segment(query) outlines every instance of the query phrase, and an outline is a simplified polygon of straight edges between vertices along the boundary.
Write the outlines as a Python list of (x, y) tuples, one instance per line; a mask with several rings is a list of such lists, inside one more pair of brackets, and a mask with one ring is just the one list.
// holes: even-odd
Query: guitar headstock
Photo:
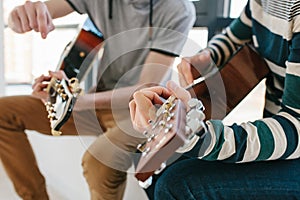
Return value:
[(48, 115), (50, 122), (51, 131), (53, 135), (61, 135), (62, 133), (60, 129), (64, 123), (68, 120), (71, 115), (74, 105), (78, 96), (82, 91), (76, 78), (72, 78), (68, 81), (64, 79), (60, 80), (55, 78), (52, 78), (47, 88), (47, 91), (49, 95), (48, 101), (45, 104)]
[(62, 135), (60, 129), (63, 125), (70, 117), (75, 103), (78, 96), (82, 91), (79, 84), (86, 76), (89, 71), (93, 65), (92, 64), (97, 56), (99, 51), (103, 44), (104, 39), (102, 34), (92, 22), (88, 17), (76, 36), (65, 48), (58, 63), (57, 70), (63, 70), (65, 74), (71, 80), (64, 80), (66, 79), (59, 80), (55, 78), (52, 78), (47, 88), (47, 92), (49, 93), (49, 100), (45, 104), (48, 113), (48, 117), (50, 121), (50, 126), (52, 130), (52, 135)]
[(186, 131), (185, 129), (186, 117), (186, 108), (182, 102), (173, 96), (172, 96), (156, 111), (156, 119), (150, 123), (151, 127), (143, 134), (148, 138), (144, 143), (138, 145), (137, 149), (142, 152), (141, 157), (137, 166), (136, 171), (136, 178), (141, 181), (145, 181), (164, 165), (164, 162), (171, 157), (176, 150), (178, 148), (184, 144), (189, 136), (185, 135)]

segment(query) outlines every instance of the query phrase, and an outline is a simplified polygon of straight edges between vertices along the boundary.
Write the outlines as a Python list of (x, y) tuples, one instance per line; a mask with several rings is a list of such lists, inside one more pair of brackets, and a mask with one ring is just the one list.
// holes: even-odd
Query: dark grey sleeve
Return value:
[[(188, 37), (189, 32), (193, 26), (195, 21), (195, 10), (194, 6), (191, 2), (187, 1), (178, 1), (176, 4), (178, 8), (174, 8), (174, 2), (175, 1), (167, 1), (173, 4), (173, 5), (169, 7), (167, 5), (162, 8), (164, 11), (160, 12), (163, 13), (157, 17), (159, 17), (158, 21), (160, 22), (158, 29), (154, 24), (155, 27), (153, 31), (153, 39), (151, 49), (162, 52), (166, 52), (167, 54), (180, 55), (183, 47)], [(172, 9), (169, 8), (172, 7)]]
[(87, 6), (88, 8), (87, 3), (91, 2), (90, 3), (94, 0), (83, 1), (81, 0), (66, 0), (75, 11), (81, 14), (86, 14), (87, 12)]

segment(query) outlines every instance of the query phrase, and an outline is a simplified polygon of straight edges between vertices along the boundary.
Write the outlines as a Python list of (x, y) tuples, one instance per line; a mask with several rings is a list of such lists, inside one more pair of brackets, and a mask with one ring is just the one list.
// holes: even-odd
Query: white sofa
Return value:
[[(87, 146), (96, 138), (88, 136), (82, 137), (73, 136), (55, 137), (38, 134), (33, 134), (33, 131), (27, 131), (28, 135), (34, 149), (38, 163), (42, 172), (46, 178), (47, 184), (47, 188), (51, 200), (88, 200), (90, 199), (88, 187), (82, 174), (81, 162), (81, 158)], [(15, 193), (11, 182), (6, 175), (2, 165), (0, 165), (0, 199), (11, 200), (18, 200), (20, 199)], [(145, 193), (140, 187), (132, 174), (128, 174), (128, 184), (125, 193), (124, 200), (147, 200), (147, 197)]]

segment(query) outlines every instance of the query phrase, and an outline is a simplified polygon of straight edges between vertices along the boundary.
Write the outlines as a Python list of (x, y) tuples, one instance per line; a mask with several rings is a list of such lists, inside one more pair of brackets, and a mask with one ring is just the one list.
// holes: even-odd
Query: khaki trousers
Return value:
[[(91, 199), (107, 199), (112, 200), (122, 199), (126, 183), (127, 170), (131, 166), (133, 157), (138, 156), (134, 153), (136, 149), (136, 145), (144, 140), (141, 136), (132, 129), (128, 109), (115, 111), (107, 110), (78, 112), (74, 112), (69, 120), (62, 128), (63, 135), (99, 135), (93, 143), (87, 150), (82, 159), (83, 172), (90, 189)], [(45, 180), (38, 167), (32, 148), (24, 131), (27, 130), (34, 130), (44, 134), (50, 135), (50, 126), (45, 107), (40, 100), (29, 96), (0, 97), (0, 157), (7, 173), (13, 183), (15, 190), (22, 199), (29, 200), (41, 200), (48, 199)]]

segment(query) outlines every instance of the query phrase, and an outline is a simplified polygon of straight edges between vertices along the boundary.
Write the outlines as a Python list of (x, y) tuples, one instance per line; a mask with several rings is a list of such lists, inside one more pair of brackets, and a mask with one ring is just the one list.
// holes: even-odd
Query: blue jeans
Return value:
[(158, 178), (151, 195), (151, 188), (147, 191), (150, 199), (154, 199), (159, 200), (190, 200), (194, 199), (201, 200), (224, 199), (235, 200), (249, 199), (262, 200), (279, 200), (300, 199), (300, 159), (295, 160), (275, 161), (261, 162), (238, 164), (227, 163), (216, 161), (213, 162), (196, 159), (183, 159), (174, 163), (165, 170)]

